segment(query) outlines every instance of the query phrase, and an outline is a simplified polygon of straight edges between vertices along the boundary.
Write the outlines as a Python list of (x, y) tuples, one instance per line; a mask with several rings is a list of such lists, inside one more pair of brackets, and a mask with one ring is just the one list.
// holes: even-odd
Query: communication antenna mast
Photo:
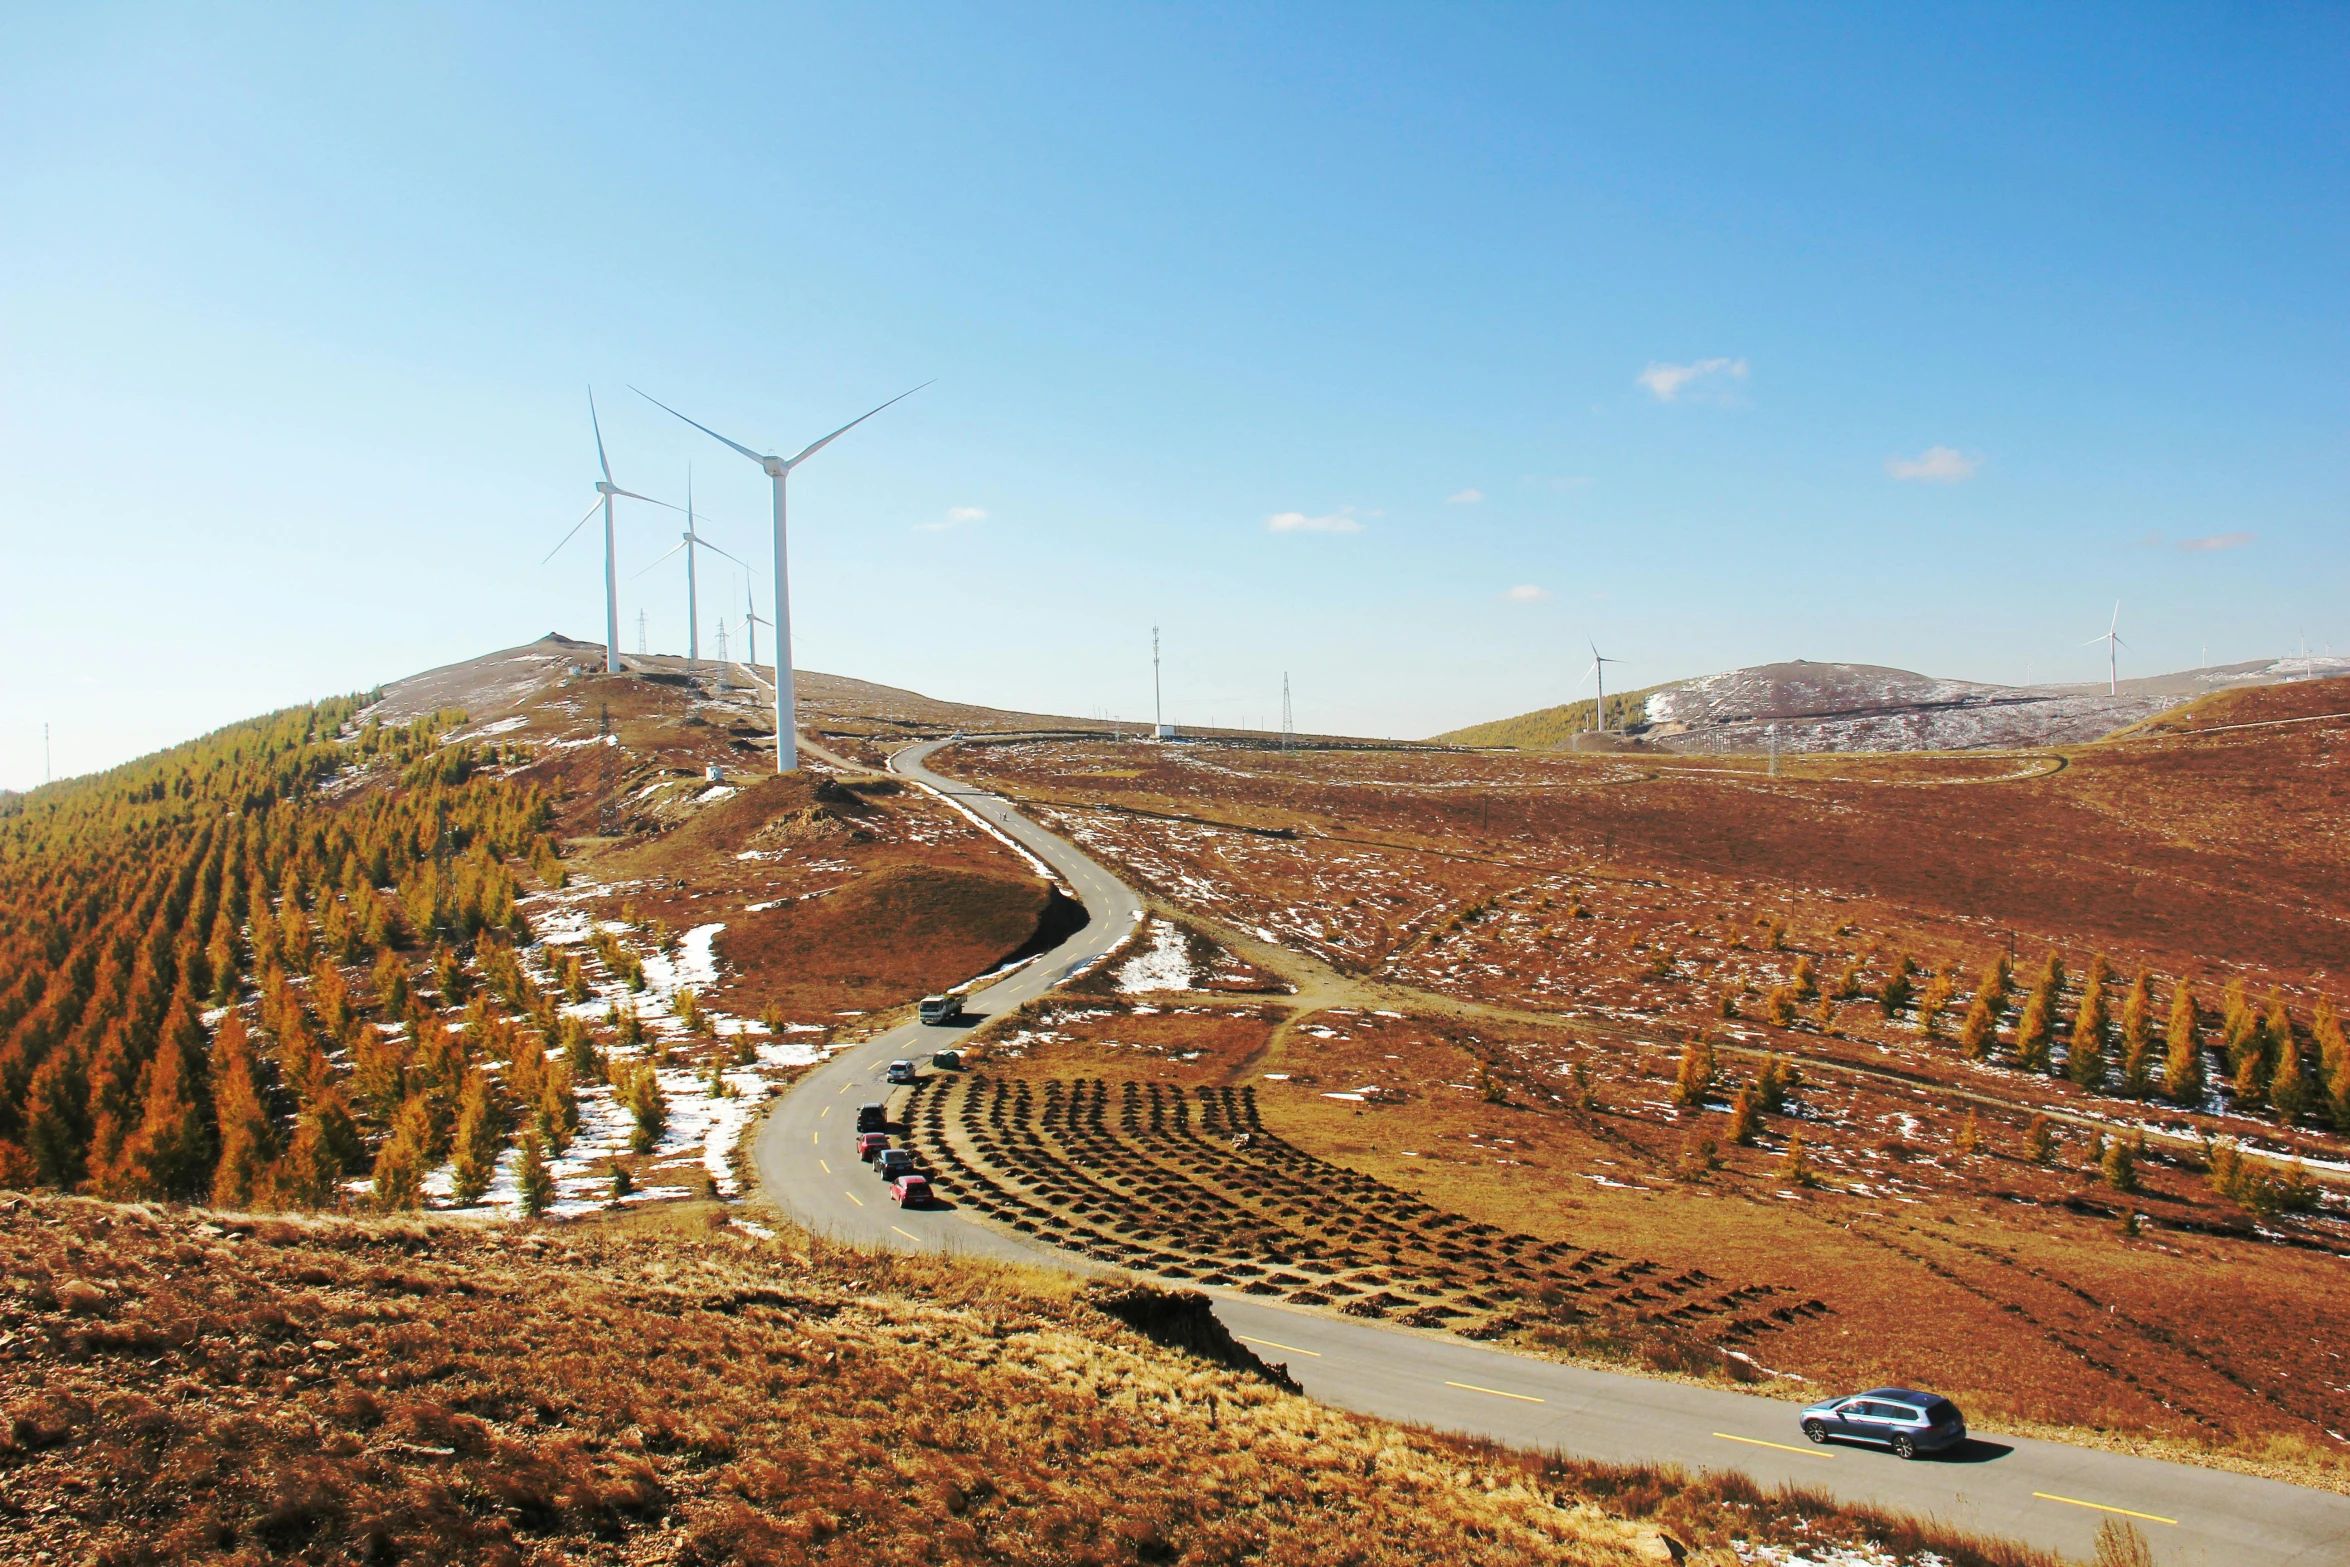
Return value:
[(1282, 750), (1286, 753), (1292, 749), (1294, 741), (1294, 730), (1289, 675), (1285, 670), (1283, 680), (1282, 709)]
[(1154, 624), (1152, 632), (1154, 691), (1154, 738), (1164, 738), (1166, 727), (1164, 719), (1161, 693), (1159, 628)]
[(49, 722), (44, 722), (44, 784), (48, 783), (53, 781), (51, 757), (50, 726)]
[(599, 722), (599, 735), (602, 741), (603, 759), (601, 801), (599, 812), (599, 835), (607, 837), (613, 836), (617, 825), (616, 778), (617, 744), (612, 732), (609, 705), (600, 703)]

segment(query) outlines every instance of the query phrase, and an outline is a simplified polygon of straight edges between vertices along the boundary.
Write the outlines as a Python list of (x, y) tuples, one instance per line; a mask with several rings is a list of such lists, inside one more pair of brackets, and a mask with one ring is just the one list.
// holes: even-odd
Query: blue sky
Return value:
[[(621, 483), (676, 499), (691, 465), (711, 538), (763, 562), (765, 487), (756, 469), (631, 396), (631, 381), (751, 445), (794, 447), (917, 381), (938, 383), (828, 450), (793, 481), (797, 662), (977, 702), (1146, 715), (1149, 626), (1165, 628), (1170, 718), (1274, 721), (1286, 669), (1302, 727), (1409, 736), (1580, 695), (1594, 637), (1628, 686), (1787, 657), (1868, 661), (1991, 680), (2091, 678), (2116, 598), (2135, 673), (2350, 643), (2344, 618), (2350, 14), (2333, 7), (1553, 7), (88, 7), (16, 8), (0, 50), (0, 499), (11, 602), (0, 622), (0, 783), (38, 782), (45, 720), (63, 773), (103, 765), (248, 713), (560, 631), (600, 636), (600, 562), (587, 534), (545, 568), (538, 560), (592, 499), (591, 382)], [(664, 513), (622, 512), (623, 617), (647, 610), (654, 649), (683, 651), (682, 575), (627, 578), (675, 539)]]

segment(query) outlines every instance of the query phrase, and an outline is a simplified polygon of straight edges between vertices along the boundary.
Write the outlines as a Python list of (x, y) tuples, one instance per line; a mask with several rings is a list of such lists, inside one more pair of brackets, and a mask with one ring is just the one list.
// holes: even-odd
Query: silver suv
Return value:
[(1803, 1432), (1813, 1443), (1825, 1443), (1833, 1437), (1884, 1445), (1902, 1459), (1955, 1447), (1965, 1441), (1968, 1433), (1958, 1406), (1937, 1395), (1901, 1388), (1877, 1388), (1861, 1394), (1822, 1401), (1804, 1409), (1801, 1422)]

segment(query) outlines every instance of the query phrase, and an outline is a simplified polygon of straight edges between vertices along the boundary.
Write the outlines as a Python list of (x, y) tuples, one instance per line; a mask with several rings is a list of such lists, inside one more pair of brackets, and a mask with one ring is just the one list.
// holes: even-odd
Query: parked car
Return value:
[(953, 1050), (934, 1052), (931, 1058), (931, 1065), (935, 1068), (946, 1070), (960, 1070), (962, 1065), (960, 1052)]
[(952, 1024), (961, 1014), (961, 998), (950, 994), (936, 994), (923, 997), (919, 1004), (919, 1020), (927, 1025)]
[(888, 1135), (880, 1132), (860, 1132), (856, 1138), (856, 1149), (860, 1159), (869, 1163), (880, 1152), (889, 1148), (890, 1144)]
[(1961, 1411), (1945, 1397), (1903, 1388), (1877, 1388), (1864, 1393), (1815, 1403), (1804, 1410), (1800, 1421), (1805, 1435), (1816, 1444), (1837, 1438), (1885, 1445), (1902, 1460), (1957, 1446), (1966, 1440), (1967, 1432)]
[(876, 1153), (872, 1162), (883, 1179), (893, 1181), (913, 1171), (914, 1163), (912, 1155), (906, 1150), (898, 1148), (886, 1148)]
[(890, 1194), (900, 1207), (923, 1207), (928, 1205), (931, 1199), (931, 1191), (927, 1178), (918, 1173), (909, 1172), (891, 1183)]
[(900, 1059), (890, 1062), (886, 1071), (886, 1080), (892, 1084), (910, 1084), (916, 1081), (916, 1070), (913, 1061)]
[(886, 1131), (888, 1124), (886, 1106), (879, 1103), (867, 1103), (859, 1106), (857, 1113), (856, 1132), (861, 1133)]

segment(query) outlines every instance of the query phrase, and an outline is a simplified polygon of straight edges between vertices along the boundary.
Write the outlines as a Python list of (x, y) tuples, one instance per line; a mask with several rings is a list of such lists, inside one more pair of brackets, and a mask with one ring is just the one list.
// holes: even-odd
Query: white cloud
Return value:
[(985, 520), (988, 514), (984, 509), (970, 506), (950, 507), (943, 521), (915, 524), (916, 531), (945, 531), (967, 524)]
[(1500, 597), (1512, 602), (1529, 603), (1548, 599), (1552, 596), (1548, 590), (1534, 584), (1522, 584), (1506, 590)]
[(1471, 504), (1480, 502), (1487, 497), (1481, 490), (1472, 487), (1463, 489), (1446, 498), (1448, 504)]
[(1947, 446), (1932, 446), (1914, 458), (1890, 457), (1885, 462), (1885, 471), (1896, 480), (1953, 483), (1965, 481), (1975, 476), (1981, 464), (1980, 457), (1969, 456)]
[(1742, 381), (1748, 374), (1748, 363), (1742, 358), (1733, 359), (1716, 357), (1679, 365), (1653, 361), (1636, 379), (1661, 401), (1676, 401), (1686, 389), (1693, 396), (1711, 396), (1717, 399), (1726, 398), (1727, 393), (1720, 390), (1716, 377)]
[(1268, 531), (1276, 532), (1356, 533), (1362, 531), (1362, 523), (1354, 516), (1352, 507), (1342, 507), (1336, 512), (1319, 516), (1311, 516), (1295, 511), (1273, 514), (1267, 518)]
[(2254, 542), (2257, 535), (2247, 531), (2234, 531), (2208, 536), (2180, 540), (2177, 547), (2182, 551), (2195, 552), (2207, 552), (2231, 549), (2245, 546)]

